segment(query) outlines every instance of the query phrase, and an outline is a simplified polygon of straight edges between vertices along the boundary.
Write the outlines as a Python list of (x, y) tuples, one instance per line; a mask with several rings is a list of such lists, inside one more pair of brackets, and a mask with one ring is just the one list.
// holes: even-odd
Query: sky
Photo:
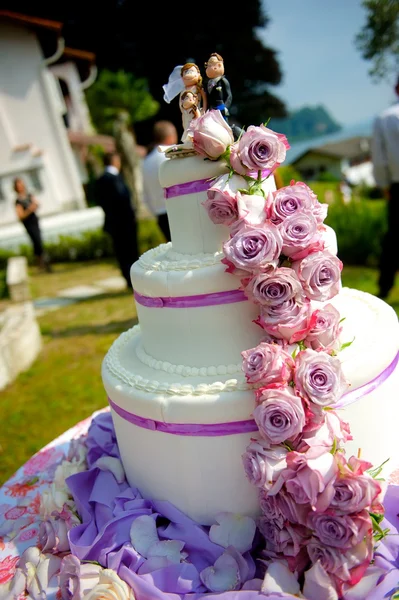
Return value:
[(342, 125), (352, 125), (372, 118), (395, 100), (393, 75), (390, 80), (375, 84), (368, 74), (370, 63), (362, 58), (354, 43), (354, 39), (366, 20), (366, 13), (360, 0), (262, 0), (265, 11), (270, 20), (266, 28), (260, 34), (263, 43), (277, 52), (277, 56), (283, 75), (282, 85), (273, 86), (270, 90), (285, 102), (288, 110), (294, 110), (306, 105), (311, 106), (324, 105), (335, 120)]

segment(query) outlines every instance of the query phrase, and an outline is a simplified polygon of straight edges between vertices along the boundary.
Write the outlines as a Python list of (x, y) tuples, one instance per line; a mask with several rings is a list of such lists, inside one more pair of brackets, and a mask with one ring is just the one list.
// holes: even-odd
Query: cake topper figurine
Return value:
[(193, 119), (200, 117), (201, 113), (199, 109), (199, 98), (198, 94), (190, 90), (186, 90), (181, 93), (180, 99), (180, 106), (182, 114), (183, 126), (184, 131), (181, 139), (183, 143), (191, 139), (188, 130), (190, 124)]
[(218, 109), (222, 114), (226, 121), (229, 114), (229, 109), (232, 102), (232, 95), (229, 82), (224, 75), (224, 61), (220, 54), (216, 53), (212, 53), (206, 63), (205, 63), (206, 75), (208, 79), (206, 87), (206, 91), (209, 109)]

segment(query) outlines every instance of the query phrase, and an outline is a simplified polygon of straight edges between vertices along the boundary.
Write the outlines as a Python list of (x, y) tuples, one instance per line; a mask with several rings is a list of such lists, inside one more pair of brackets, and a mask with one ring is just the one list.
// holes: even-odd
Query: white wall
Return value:
[[(30, 190), (34, 192), (40, 203), (40, 215), (54, 214), (73, 208), (84, 208), (86, 204), (82, 185), (62, 118), (63, 101), (54, 77), (44, 65), (41, 49), (35, 34), (31, 31), (22, 27), (0, 23), (0, 225), (16, 221), (14, 205), (15, 199), (12, 184), (14, 177), (22, 175)], [(39, 189), (34, 190), (34, 181), (40, 182)]]

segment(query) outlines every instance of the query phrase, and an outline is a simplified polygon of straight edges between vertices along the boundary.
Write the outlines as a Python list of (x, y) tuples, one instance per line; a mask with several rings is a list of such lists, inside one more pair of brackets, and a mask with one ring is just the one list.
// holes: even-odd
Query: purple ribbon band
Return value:
[[(164, 188), (164, 198), (170, 198), (190, 194), (197, 193), (205, 191), (211, 187), (214, 182), (219, 178), (214, 176), (213, 178), (209, 178), (192, 181), (174, 185), (169, 187)], [(262, 178), (265, 179), (272, 173), (272, 169), (262, 170)], [(254, 178), (257, 178), (257, 173), (253, 173)]]
[(212, 184), (216, 180), (213, 178), (208, 178), (206, 179), (202, 179), (175, 185), (168, 187), (164, 188), (164, 197), (169, 198), (206, 191)]
[[(115, 404), (108, 396), (108, 400), (111, 407), (121, 418), (139, 427), (174, 435), (211, 437), (231, 435), (245, 433), (250, 433), (258, 431), (258, 427), (255, 421), (251, 419), (226, 423), (206, 424), (176, 423), (167, 423), (146, 418), (131, 413)], [(333, 408), (342, 408), (369, 394), (385, 381), (394, 371), (399, 361), (399, 351), (391, 364), (375, 378), (357, 389), (347, 392)]]
[(190, 296), (174, 297), (154, 297), (144, 296), (135, 291), (134, 295), (135, 301), (144, 306), (152, 308), (193, 308), (227, 304), (245, 301), (247, 301), (247, 297), (242, 290), (231, 290), (227, 291)]
[(343, 408), (351, 404), (359, 399), (375, 390), (378, 387), (393, 373), (399, 361), (399, 352), (398, 352), (391, 363), (377, 376), (369, 382), (358, 388), (345, 393), (338, 402), (334, 405), (334, 409), (339, 408)]
[(258, 430), (258, 426), (253, 419), (226, 423), (206, 424), (174, 423), (167, 423), (146, 418), (133, 414), (118, 406), (109, 398), (107, 398), (112, 409), (121, 417), (125, 420), (139, 427), (155, 431), (172, 434), (172, 435), (212, 437), (254, 432)]

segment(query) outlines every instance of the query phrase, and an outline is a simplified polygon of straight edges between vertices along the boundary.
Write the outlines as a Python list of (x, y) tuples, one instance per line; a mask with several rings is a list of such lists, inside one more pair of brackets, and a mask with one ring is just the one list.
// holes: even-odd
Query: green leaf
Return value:
[(389, 458), (387, 459), (377, 467), (373, 468), (370, 468), (370, 469), (366, 471), (372, 478), (376, 479), (380, 473), (382, 472), (384, 465), (390, 460)]
[(353, 338), (353, 340), (349, 342), (343, 343), (340, 348), (340, 352), (341, 351), (346, 348), (348, 347), (354, 342), (355, 338)]
[(331, 449), (330, 452), (332, 455), (336, 455), (335, 454), (337, 450), (337, 441), (335, 437), (334, 436), (333, 445)]
[(269, 117), (265, 123), (263, 124), (266, 128), (267, 127), (271, 119), (271, 117)]

